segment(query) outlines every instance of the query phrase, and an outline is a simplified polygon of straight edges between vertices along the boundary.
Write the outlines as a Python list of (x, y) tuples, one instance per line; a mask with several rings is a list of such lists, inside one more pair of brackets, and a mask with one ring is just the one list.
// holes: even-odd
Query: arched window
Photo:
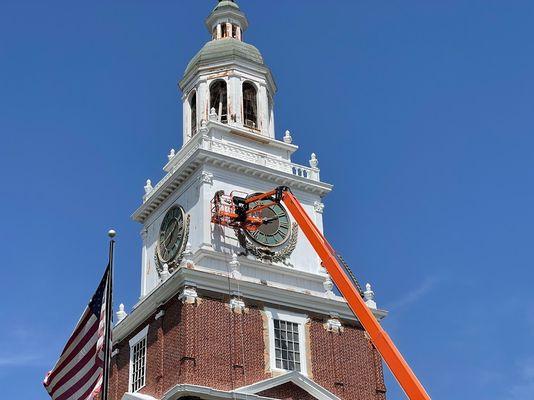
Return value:
[(223, 123), (228, 123), (227, 102), (227, 86), (225, 81), (221, 80), (217, 80), (211, 84), (210, 89), (210, 114), (212, 109), (215, 109), (215, 111), (218, 116), (218, 120)]
[(245, 82), (243, 85), (243, 101), (244, 123), (245, 126), (253, 128), (257, 128), (257, 92), (256, 88), (253, 84), (249, 82)]
[(189, 103), (190, 107), (190, 120), (191, 136), (195, 135), (197, 132), (197, 99), (196, 92), (193, 92), (193, 93), (190, 97)]

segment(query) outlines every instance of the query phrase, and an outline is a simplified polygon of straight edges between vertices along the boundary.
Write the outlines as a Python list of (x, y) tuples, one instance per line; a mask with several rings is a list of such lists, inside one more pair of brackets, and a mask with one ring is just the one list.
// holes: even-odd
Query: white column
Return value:
[(269, 136), (274, 139), (275, 137), (275, 129), (274, 110), (274, 100), (269, 101), (269, 97), (268, 99), (269, 109), (268, 108), (269, 116)]
[[(228, 78), (229, 109), (230, 117), (234, 114), (236, 115), (236, 123), (241, 125), (242, 121), (241, 93), (241, 81), (239, 77), (233, 75)], [(233, 124), (233, 121), (229, 122)]]
[[(319, 232), (323, 233), (323, 220), (324, 204), (322, 203), (320, 197), (318, 200), (314, 202), (314, 212), (313, 214), (315, 223), (319, 231)], [(321, 268), (321, 264), (322, 260), (321, 259), (317, 254), (316, 258), (317, 260), (318, 272), (326, 272), (326, 271), (322, 266)]]
[(258, 105), (258, 127), (263, 133), (268, 134), (268, 99), (266, 86), (263, 84), (261, 84), (259, 92)]
[(209, 111), (209, 88), (206, 80), (203, 80), (198, 84), (197, 89), (197, 116), (198, 122), (197, 127), (201, 127), (200, 121), (203, 120), (208, 121)]
[(188, 103), (187, 98), (185, 95), (182, 97), (183, 105), (183, 142), (182, 146), (185, 146), (190, 137), (189, 133), (188, 124), (188, 110), (189, 106)]
[(211, 216), (211, 200), (214, 196), (213, 189), (213, 175), (209, 171), (205, 171), (204, 179), (201, 178), (199, 193), (199, 200), (202, 205), (202, 217), (200, 220), (201, 228), (201, 241), (198, 247), (205, 247), (212, 248), (212, 236), (211, 231), (214, 225), (210, 224)]
[(142, 244), (142, 260), (141, 283), (141, 298), (145, 296), (146, 292), (146, 280), (148, 263), (147, 256), (147, 244), (148, 230), (144, 227), (141, 232)]

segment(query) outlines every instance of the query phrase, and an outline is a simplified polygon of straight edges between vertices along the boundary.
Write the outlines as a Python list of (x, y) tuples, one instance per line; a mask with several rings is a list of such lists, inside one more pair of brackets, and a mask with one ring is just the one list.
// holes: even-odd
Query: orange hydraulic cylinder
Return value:
[(353, 312), (369, 335), (372, 342), (410, 400), (430, 400), (430, 397), (401, 354), (385, 331), (365, 303), (356, 287), (340, 265), (335, 252), (303, 208), (300, 203), (290, 191), (284, 191), (282, 199), (319, 256), (328, 272)]

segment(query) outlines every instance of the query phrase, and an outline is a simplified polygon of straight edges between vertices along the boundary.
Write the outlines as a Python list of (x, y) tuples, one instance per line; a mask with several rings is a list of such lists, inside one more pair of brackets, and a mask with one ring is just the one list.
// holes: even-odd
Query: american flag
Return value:
[(75, 328), (54, 368), (48, 373), (43, 382), (46, 389), (53, 400), (92, 400), (101, 390), (103, 381), (105, 358), (105, 339), (106, 325), (111, 321), (107, 321), (109, 313), (106, 299), (110, 283), (110, 267), (108, 266), (103, 278)]

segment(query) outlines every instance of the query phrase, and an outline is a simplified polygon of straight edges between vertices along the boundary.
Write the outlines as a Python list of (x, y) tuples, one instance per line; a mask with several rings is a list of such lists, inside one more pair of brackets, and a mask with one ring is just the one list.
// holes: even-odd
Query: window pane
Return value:
[(276, 367), (288, 370), (295, 370), (300, 371), (300, 348), (298, 331), (299, 333), (299, 325), (295, 323), (279, 320), (274, 320), (275, 349), (276, 363)]
[(132, 393), (137, 391), (145, 385), (146, 356), (146, 337), (130, 348), (130, 352), (131, 350), (132, 356), (131, 362), (132, 364), (131, 389)]

